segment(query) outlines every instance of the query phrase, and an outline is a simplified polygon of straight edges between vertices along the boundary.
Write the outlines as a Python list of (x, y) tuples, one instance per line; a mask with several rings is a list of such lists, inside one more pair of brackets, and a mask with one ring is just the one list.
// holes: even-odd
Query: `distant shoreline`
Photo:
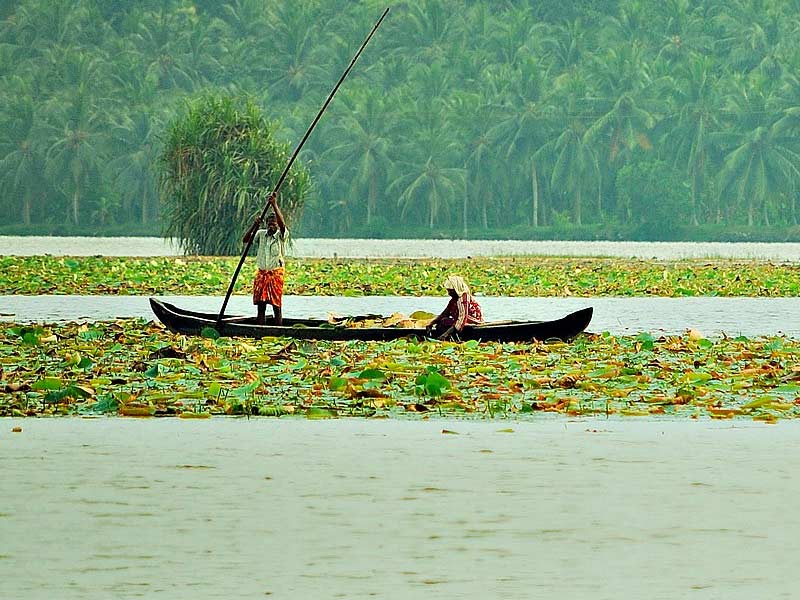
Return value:
[[(671, 260), (696, 258), (752, 259), (800, 262), (800, 243), (738, 242), (644, 242), (622, 241), (529, 241), (507, 240), (450, 240), (358, 239), (302, 238), (294, 241), (289, 255), (300, 258), (465, 258), (480, 256), (573, 256)], [(26, 256), (50, 254), (56, 256), (179, 256), (183, 254), (176, 244), (163, 238), (121, 237), (0, 236), (0, 256)]]

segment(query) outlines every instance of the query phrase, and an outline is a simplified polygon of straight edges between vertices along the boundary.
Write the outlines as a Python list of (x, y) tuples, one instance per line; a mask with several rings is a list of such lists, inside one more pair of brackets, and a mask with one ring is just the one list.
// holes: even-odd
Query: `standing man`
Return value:
[(274, 316), (274, 324), (280, 326), (282, 322), (282, 299), (285, 271), (285, 261), (284, 256), (287, 231), (282, 214), (277, 204), (275, 196), (271, 195), (269, 199), (271, 209), (267, 215), (266, 229), (259, 229), (261, 219), (257, 219), (245, 234), (243, 242), (248, 243), (253, 236), (258, 243), (257, 260), (258, 271), (255, 277), (253, 288), (253, 302), (257, 307), (257, 316), (258, 324), (265, 325), (266, 304), (272, 305)]

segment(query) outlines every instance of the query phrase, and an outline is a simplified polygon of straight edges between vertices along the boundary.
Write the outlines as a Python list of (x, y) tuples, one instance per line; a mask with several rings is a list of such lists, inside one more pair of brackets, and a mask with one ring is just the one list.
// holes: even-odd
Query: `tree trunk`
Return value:
[(581, 187), (580, 182), (577, 187), (575, 198), (575, 221), (576, 225), (580, 226), (582, 225), (581, 202)]
[(73, 176), (74, 190), (72, 200), (72, 219), (75, 225), (78, 225), (79, 219), (80, 188), (79, 183), (80, 179), (78, 175)]
[(435, 216), (435, 203), (433, 199), (434, 198), (431, 198), (430, 207), (429, 227), (431, 230), (434, 228)]
[(30, 191), (26, 191), (23, 195), (22, 218), (24, 225), (30, 225), (31, 221), (31, 195)]
[(602, 180), (599, 176), (598, 181), (598, 188), (597, 201), (598, 217), (600, 218), (601, 222), (605, 222), (603, 213), (602, 196)]
[(538, 215), (539, 209), (539, 195), (538, 176), (535, 163), (532, 159), (531, 164), (532, 192), (532, 199), (533, 203), (532, 210), (532, 227), (538, 227), (539, 223)]
[(698, 226), (697, 209), (697, 199), (699, 183), (698, 169), (693, 169), (691, 180), (692, 180), (691, 187), (691, 223), (694, 227)]
[(469, 190), (468, 175), (465, 179), (465, 185), (463, 205), (463, 237), (466, 239), (468, 235), (468, 192)]
[(370, 175), (369, 186), (367, 208), (367, 226), (371, 223), (373, 214), (374, 214), (376, 196), (377, 194), (377, 186), (374, 175)]
[(752, 193), (748, 200), (748, 226), (752, 228), (754, 221), (754, 216), (755, 208)]

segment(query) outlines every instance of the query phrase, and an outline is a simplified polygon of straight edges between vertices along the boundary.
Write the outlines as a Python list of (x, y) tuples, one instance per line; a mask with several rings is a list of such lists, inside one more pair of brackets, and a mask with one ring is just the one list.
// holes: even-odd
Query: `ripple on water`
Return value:
[[(722, 297), (668, 298), (651, 297), (629, 298), (598, 297), (594, 298), (533, 298), (481, 297), (486, 320), (517, 319), (545, 320), (559, 318), (570, 312), (589, 306), (594, 306), (594, 315), (588, 331), (595, 332), (607, 331), (616, 335), (633, 335), (646, 330), (654, 335), (683, 333), (690, 329), (700, 330), (706, 336), (737, 335), (757, 336), (784, 334), (791, 337), (800, 337), (800, 298), (726, 298)], [(13, 321), (34, 322), (109, 320), (119, 317), (154, 318), (147, 297), (77, 296), (0, 296), (0, 305), (14, 313)], [(293, 317), (325, 318), (334, 303), (340, 313), (351, 314), (408, 312), (412, 309), (438, 312), (442, 304), (441, 298), (423, 297), (328, 297), (286, 296), (285, 301), (285, 315)], [(216, 297), (196, 296), (174, 296), (163, 298), (187, 309), (215, 312), (219, 309), (220, 299)], [(234, 314), (248, 314), (252, 312), (252, 302), (245, 296), (236, 296), (231, 299), (229, 313)]]
[[(237, 597), (365, 597), (390, 591), (398, 598), (588, 597), (603, 599), (623, 597), (672, 598), (685, 596), (692, 585), (724, 598), (792, 596), (795, 584), (786, 574), (786, 557), (796, 556), (800, 519), (786, 508), (800, 491), (797, 478), (783, 478), (800, 467), (800, 423), (786, 422), (770, 427), (708, 422), (608, 421), (605, 435), (592, 437), (591, 456), (586, 456), (586, 421), (549, 421), (513, 424), (517, 435), (497, 437), (495, 422), (316, 422), (217, 419), (213, 429), (183, 422), (53, 419), (26, 421), (26, 429), (35, 433), (22, 448), (0, 435), (0, 453), (3, 457), (0, 575), (6, 597), (104, 598), (165, 595), (204, 598)], [(164, 462), (149, 489), (129, 490), (108, 485), (116, 477), (129, 483), (152, 476), (154, 467), (130, 449), (140, 446)], [(269, 459), (270, 484), (265, 487), (261, 463), (250, 459), (278, 445), (284, 456)], [(440, 439), (442, 427), (456, 427), (472, 445), (458, 448)], [(75, 440), (104, 444), (116, 458), (87, 455)], [(101, 504), (76, 504), (71, 486), (79, 479), (86, 497)], [(363, 487), (368, 473), (382, 473), (371, 492)], [(501, 443), (503, 451), (487, 455), (471, 450)], [(298, 496), (314, 496), (320, 506), (307, 508)], [(221, 443), (235, 452), (217, 455), (212, 450)], [(366, 431), (387, 435), (368, 439), (354, 435)], [(516, 460), (530, 454), (534, 443), (539, 459)], [(742, 568), (741, 548), (747, 548), (746, 570)], [(388, 468), (386, 456), (403, 455)], [(214, 464), (216, 469), (181, 468)], [(605, 458), (600, 470), (593, 458)]]

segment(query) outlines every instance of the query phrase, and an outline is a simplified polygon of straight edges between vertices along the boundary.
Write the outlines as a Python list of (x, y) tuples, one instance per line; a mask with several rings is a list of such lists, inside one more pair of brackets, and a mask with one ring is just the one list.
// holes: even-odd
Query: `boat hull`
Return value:
[[(403, 338), (426, 338), (426, 331), (422, 328), (376, 327), (360, 328), (337, 326), (322, 320), (300, 319), (284, 319), (284, 324), (280, 326), (270, 324), (258, 325), (252, 317), (227, 317), (217, 325), (217, 314), (190, 311), (150, 297), (151, 308), (158, 319), (171, 331), (186, 335), (201, 335), (205, 328), (215, 329), (221, 336), (256, 338), (269, 337), (287, 337), (299, 339), (340, 341), (358, 340), (367, 341), (387, 341)], [(519, 342), (554, 339), (568, 341), (584, 331), (591, 321), (593, 310), (590, 306), (553, 321), (536, 321), (493, 323), (465, 327), (459, 335), (461, 341), (477, 340), (482, 341)]]

